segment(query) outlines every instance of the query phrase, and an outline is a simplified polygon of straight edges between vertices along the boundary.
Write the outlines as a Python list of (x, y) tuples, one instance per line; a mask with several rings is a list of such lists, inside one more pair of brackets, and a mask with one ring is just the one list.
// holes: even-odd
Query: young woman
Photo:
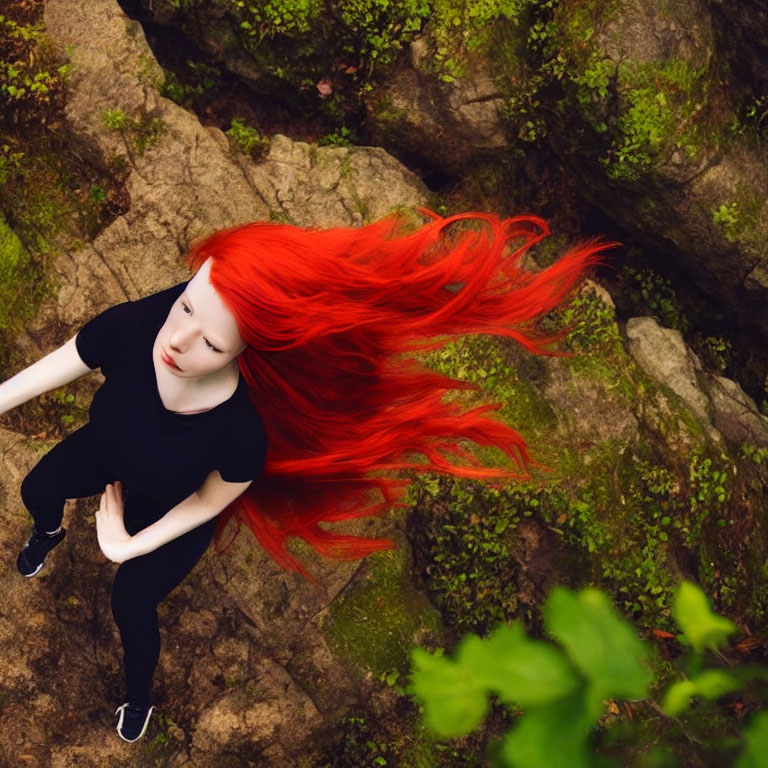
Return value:
[[(484, 467), (457, 442), (462, 438), (503, 449), (524, 471), (528, 462), (525, 443), (515, 429), (482, 415), (496, 404), (464, 411), (454, 402), (442, 402), (445, 390), (477, 387), (431, 372), (403, 353), (434, 348), (464, 334), (487, 333), (511, 337), (536, 353), (551, 354), (549, 339), (536, 332), (535, 321), (558, 304), (610, 244), (592, 241), (573, 249), (547, 269), (534, 273), (520, 268), (525, 251), (549, 232), (542, 219), (524, 216), (501, 220), (493, 214), (467, 213), (444, 218), (420, 208), (432, 221), (408, 233), (403, 216), (396, 214), (361, 228), (309, 229), (260, 221), (219, 231), (190, 247), (186, 261), (197, 274), (189, 281), (139, 300), (113, 306), (90, 321), (66, 344), (0, 385), (0, 413), (100, 366), (106, 381), (93, 397), (89, 421), (45, 455), (22, 482), (21, 494), (35, 527), (18, 559), (19, 572), (30, 578), (40, 571), (47, 555), (66, 535), (61, 525), (64, 500), (103, 493), (96, 518), (98, 543), (105, 556), (117, 564), (111, 607), (123, 641), (127, 696), (117, 711), (119, 736), (133, 742), (144, 734), (151, 714), (150, 685), (160, 652), (157, 605), (188, 574), (215, 536), (217, 545), (228, 520), (244, 521), (280, 565), (318, 583), (286, 549), (287, 538), (301, 537), (324, 556), (353, 560), (394, 543), (331, 532), (318, 524), (383, 513), (396, 502), (410, 481), (380, 474), (382, 470), (422, 469), (478, 478), (519, 477), (520, 472)], [(423, 454), (426, 464), (406, 460), (406, 453)], [(450, 452), (470, 463), (447, 462)], [(384, 501), (370, 498), (376, 488)]]

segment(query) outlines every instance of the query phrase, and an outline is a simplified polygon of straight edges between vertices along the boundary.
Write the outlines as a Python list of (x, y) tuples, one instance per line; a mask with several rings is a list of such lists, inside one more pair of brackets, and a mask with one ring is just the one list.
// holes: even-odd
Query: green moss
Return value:
[(401, 754), (398, 764), (399, 768), (436, 768), (441, 765), (447, 768), (482, 768), (488, 764), (483, 755), (477, 749), (457, 744), (455, 739), (440, 739), (425, 723), (421, 717), (414, 725), (413, 737), (405, 746)]
[[(508, 339), (486, 335), (463, 336), (424, 357), (425, 364), (436, 371), (462, 381), (467, 381), (481, 388), (476, 392), (465, 392), (455, 395), (469, 406), (483, 402), (499, 402), (504, 405), (498, 416), (516, 429), (527, 434), (537, 434), (551, 427), (556, 421), (555, 413), (530, 378), (531, 366), (538, 368), (536, 376), (544, 377), (543, 369), (527, 356), (519, 356), (516, 343)], [(523, 375), (514, 367), (521, 364), (521, 357), (529, 365), (528, 376)], [(500, 459), (500, 455), (495, 455), (496, 462)]]
[(593, 290), (584, 290), (570, 299), (546, 319), (545, 327), (553, 332), (566, 330), (565, 346), (573, 355), (568, 361), (575, 374), (599, 380), (612, 395), (616, 395), (624, 406), (634, 406), (645, 389), (642, 375), (626, 350), (616, 322), (614, 309)]
[(472, 174), (470, 183), (480, 195), (488, 197), (499, 193), (501, 182), (501, 178), (498, 167), (485, 165), (479, 168), (476, 172)]
[(495, 3), (484, 0), (433, 0), (432, 13), (428, 29), (430, 42), (433, 50), (431, 60), (435, 73), (445, 82), (451, 82), (466, 75), (471, 70), (473, 58), (479, 54), (483, 56), (490, 55), (497, 66), (503, 62), (507, 67), (515, 64), (525, 40), (525, 22), (531, 5), (536, 5), (529, 0), (501, 0)]
[(24, 247), (16, 234), (0, 215), (0, 330), (7, 331), (18, 328), (19, 322), (18, 312), (21, 305), (27, 304), (24, 299), (30, 280), (33, 275), (30, 254)]
[(178, 753), (183, 735), (178, 725), (164, 712), (158, 712), (155, 723), (155, 734), (152, 739), (142, 750), (145, 761), (152, 761), (147, 763), (157, 768), (168, 765)]
[(363, 574), (331, 604), (329, 614), (323, 626), (323, 631), (329, 645), (338, 656), (347, 660), (362, 675), (369, 671), (378, 676), (395, 671), (404, 678), (409, 669), (411, 647), (424, 642), (425, 636), (435, 638), (441, 633), (440, 619), (434, 608), (408, 586), (405, 574), (410, 568), (406, 547), (401, 546), (394, 550), (374, 553), (366, 558)]
[(378, 131), (384, 135), (392, 134), (397, 128), (400, 125), (408, 121), (409, 115), (408, 110), (394, 105), (389, 97), (383, 96), (376, 101), (373, 116), (373, 120)]
[[(164, 74), (162, 69), (157, 63), (153, 56), (147, 53), (141, 53), (138, 58), (139, 67), (138, 78), (139, 82), (145, 84), (158, 91), (161, 90), (164, 84)], [(138, 29), (142, 28), (137, 24)]]
[(662, 151), (676, 148), (685, 151), (690, 158), (697, 158), (702, 137), (693, 118), (697, 101), (703, 100), (708, 82), (708, 66), (695, 67), (681, 58), (652, 62), (622, 62), (617, 71), (617, 94), (619, 102), (619, 113), (609, 151), (602, 159), (609, 177), (616, 180), (637, 181), (662, 157)]

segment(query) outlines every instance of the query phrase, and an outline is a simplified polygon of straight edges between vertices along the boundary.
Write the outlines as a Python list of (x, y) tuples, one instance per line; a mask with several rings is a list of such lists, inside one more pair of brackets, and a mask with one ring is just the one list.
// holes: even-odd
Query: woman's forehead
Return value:
[(225, 339), (235, 346), (240, 342), (239, 334), (235, 317), (225, 304), (209, 280), (210, 266), (211, 259), (208, 259), (189, 282), (184, 292), (192, 305), (193, 312), (197, 315), (200, 322), (208, 327), (210, 333), (215, 334), (224, 341)]

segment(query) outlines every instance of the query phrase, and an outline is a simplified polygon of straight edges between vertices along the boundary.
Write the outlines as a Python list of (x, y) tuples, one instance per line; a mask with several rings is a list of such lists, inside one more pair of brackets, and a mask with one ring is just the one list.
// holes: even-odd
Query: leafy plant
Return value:
[(322, 3), (317, 0), (269, 0), (257, 3), (244, 0), (235, 0), (231, 3), (241, 17), (240, 28), (259, 43), (267, 36), (284, 35), (295, 35), (307, 33), (317, 19), (322, 9)]
[(521, 27), (521, 20), (531, 3), (527, 0), (498, 0), (494, 3), (487, 0), (433, 0), (430, 33), (434, 48), (433, 64), (436, 72), (444, 82), (452, 82), (456, 79), (465, 75), (467, 70), (466, 53), (490, 46), (494, 33), (494, 29), (501, 21), (504, 25), (506, 34), (513, 34), (511, 28)]
[[(612, 699), (646, 699), (654, 676), (650, 667), (650, 648), (638, 638), (630, 624), (620, 617), (605, 594), (591, 588), (577, 592), (555, 587), (544, 605), (545, 628), (556, 643), (530, 638), (520, 623), (498, 625), (489, 637), (465, 636), (450, 659), (439, 649), (433, 654), (421, 648), (413, 649), (410, 692), (423, 707), (425, 721), (432, 730), (444, 737), (461, 737), (479, 726), (487, 712), (492, 695), (518, 715), (511, 730), (489, 749), (492, 765), (504, 768), (586, 768), (599, 765), (589, 739)], [(685, 666), (687, 674), (666, 687), (659, 711), (676, 718), (690, 708), (692, 698), (715, 699), (741, 689), (750, 679), (768, 679), (765, 669), (726, 670), (706, 665), (705, 652), (721, 649), (736, 629), (731, 621), (713, 612), (704, 593), (690, 582), (683, 582), (675, 595), (673, 612), (681, 632), (678, 639), (690, 649)], [(768, 717), (763, 714), (754, 717), (745, 731), (744, 746), (737, 765), (754, 768), (768, 768), (768, 752), (760, 749), (768, 739)], [(600, 766), (614, 764), (600, 757)]]
[(530, 768), (561, 766), (580, 768), (590, 764), (587, 740), (590, 728), (596, 725), (604, 709), (604, 700), (613, 696), (645, 698), (652, 675), (647, 665), (647, 649), (599, 590), (584, 590), (578, 593), (558, 587), (551, 592), (544, 606), (545, 627), (561, 646), (528, 637), (520, 623), (498, 626), (486, 640), (470, 634), (462, 640), (453, 659), (418, 648), (413, 650), (412, 692), (423, 706), (427, 725), (443, 736), (462, 736), (480, 725), (487, 712), (490, 694), (509, 707), (524, 710), (504, 739), (499, 751), (500, 765)]
[(143, 112), (134, 118), (129, 116), (119, 107), (103, 110), (101, 115), (104, 126), (109, 130), (118, 132), (122, 137), (129, 155), (139, 154), (145, 151), (147, 147), (156, 142), (161, 134), (167, 129), (162, 119)]
[(721, 337), (709, 336), (703, 340), (703, 350), (705, 354), (705, 363), (718, 372), (723, 373), (729, 368), (731, 359), (732, 350), (732, 346), (731, 342)]
[(342, 125), (338, 130), (323, 136), (318, 143), (321, 146), (329, 145), (338, 146), (349, 146), (357, 142), (358, 138), (355, 131)]
[(688, 328), (688, 322), (669, 279), (662, 276), (650, 268), (639, 269), (626, 265), (622, 269), (621, 273), (627, 287), (627, 296), (631, 304), (631, 313), (643, 315), (648, 314), (655, 315), (661, 324), (667, 327), (676, 329), (685, 334)]
[[(73, 394), (68, 394), (63, 390), (58, 390), (55, 394), (55, 400), (62, 408), (65, 412), (61, 414), (60, 421), (62, 425), (67, 426), (71, 424), (75, 419), (75, 412), (77, 408), (74, 404), (75, 399)], [(72, 410), (68, 406), (73, 406)]]
[(370, 77), (376, 63), (386, 64), (392, 61), (396, 53), (402, 49), (403, 44), (420, 31), (423, 21), (430, 15), (430, 6), (428, 0), (348, 0), (338, 4), (338, 12), (346, 30), (351, 39), (341, 48), (346, 54), (360, 58), (367, 63), (367, 72)]
[(733, 114), (729, 129), (735, 135), (745, 135), (754, 137), (759, 145), (763, 144), (768, 128), (768, 94), (754, 98), (743, 107), (738, 114)]
[(30, 25), (21, 23), (0, 13), (0, 99), (3, 104), (2, 115), (3, 121), (9, 124), (47, 122), (50, 113), (60, 102), (65, 83), (71, 71), (71, 63), (61, 62), (44, 32), (42, 20)]
[(419, 478), (412, 491), (416, 494), (416, 505), (427, 511), (415, 527), (425, 542), (430, 554), (426, 572), (429, 588), (447, 621), (460, 632), (470, 630), (485, 633), (497, 622), (509, 620), (517, 614), (517, 563), (511, 555), (517, 527), (522, 518), (531, 516), (540, 503), (537, 490), (518, 487), (499, 489), (477, 481), (459, 481), (430, 475)]
[(717, 208), (712, 211), (712, 217), (714, 224), (720, 227), (728, 240), (733, 242), (736, 238), (737, 230), (740, 220), (738, 206), (736, 202), (728, 204), (723, 203)]
[(347, 716), (342, 722), (334, 737), (332, 746), (333, 758), (332, 762), (323, 762), (315, 768), (334, 768), (358, 766), (369, 768), (379, 768), (379, 766), (394, 766), (393, 757), (394, 750), (392, 744), (382, 741), (376, 740), (365, 717), (359, 716)]
[(232, 119), (230, 128), (226, 131), (226, 135), (230, 137), (241, 150), (255, 159), (259, 159), (268, 150), (270, 143), (269, 138), (261, 135), (255, 127), (246, 123), (244, 118), (237, 117)]

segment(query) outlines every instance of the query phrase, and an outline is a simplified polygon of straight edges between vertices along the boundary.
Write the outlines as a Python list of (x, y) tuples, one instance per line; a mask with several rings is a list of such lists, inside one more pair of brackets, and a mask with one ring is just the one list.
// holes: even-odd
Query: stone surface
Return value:
[(429, 68), (428, 62), (431, 55), (426, 38), (422, 36), (410, 42), (410, 58), (404, 57), (386, 80), (369, 97), (366, 105), (376, 139), (383, 146), (429, 160), (436, 167), (456, 173), (472, 172), (480, 160), (494, 158), (496, 151), (511, 145), (503, 121), (504, 96), (496, 81), (486, 60), (476, 56), (467, 66), (467, 75), (448, 83), (443, 82)]
[(654, 317), (640, 317), (627, 320), (626, 333), (629, 344), (629, 352), (641, 368), (654, 378), (667, 386), (688, 404), (703, 424), (711, 423), (707, 398), (700, 389), (696, 375), (696, 369), (701, 367), (696, 357), (686, 346), (678, 330), (661, 327)]
[(768, 446), (768, 419), (760, 414), (754, 402), (735, 381), (721, 376), (708, 376), (705, 385), (713, 413), (713, 425), (725, 437), (737, 443), (746, 442), (760, 446)]
[(655, 318), (649, 317), (630, 318), (626, 326), (626, 333), (629, 343), (629, 351), (639, 365), (651, 376), (671, 389), (687, 403), (704, 425), (711, 425), (710, 434), (717, 439), (721, 436), (736, 443), (747, 442), (760, 446), (768, 444), (768, 420), (760, 414), (755, 403), (736, 382), (728, 378), (704, 372), (696, 355), (688, 348), (677, 330), (662, 327)]
[(557, 358), (546, 359), (549, 376), (545, 391), (546, 399), (556, 407), (560, 422), (560, 429), (572, 440), (577, 440), (584, 450), (607, 441), (614, 441), (625, 447), (632, 443), (637, 437), (638, 421), (624, 403), (611, 392), (611, 383), (575, 373), (567, 361)]

